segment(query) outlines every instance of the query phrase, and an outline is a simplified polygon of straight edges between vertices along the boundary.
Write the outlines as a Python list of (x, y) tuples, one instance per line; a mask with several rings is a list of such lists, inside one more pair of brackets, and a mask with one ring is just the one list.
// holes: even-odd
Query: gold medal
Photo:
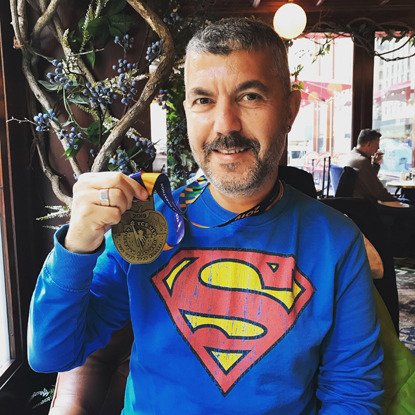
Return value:
[(112, 227), (112, 235), (115, 246), (122, 257), (129, 262), (133, 264), (143, 264), (153, 262), (160, 254), (163, 250), (167, 239), (168, 229), (168, 225), (164, 216), (160, 213), (154, 210), (154, 204), (153, 195), (146, 201), (142, 201), (134, 202), (131, 209), (126, 211), (122, 216), (121, 221)]

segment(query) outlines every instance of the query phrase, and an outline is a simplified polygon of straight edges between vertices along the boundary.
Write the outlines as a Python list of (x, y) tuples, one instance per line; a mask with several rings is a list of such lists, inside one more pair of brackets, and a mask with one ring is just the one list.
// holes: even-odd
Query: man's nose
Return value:
[(231, 102), (219, 102), (216, 106), (214, 125), (215, 133), (217, 135), (222, 135), (224, 136), (229, 135), (230, 132), (235, 131), (241, 131), (241, 125), (240, 112), (236, 104)]

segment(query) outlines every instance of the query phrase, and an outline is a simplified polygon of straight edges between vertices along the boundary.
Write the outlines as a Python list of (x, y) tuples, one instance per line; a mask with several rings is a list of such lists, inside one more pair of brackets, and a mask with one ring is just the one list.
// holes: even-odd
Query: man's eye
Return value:
[(203, 104), (201, 105), (208, 104), (210, 102), (209, 98), (203, 97), (201, 98), (199, 98), (195, 100), (195, 104)]
[(248, 93), (243, 96), (243, 100), (248, 101), (252, 101), (260, 99), (260, 96), (258, 94), (254, 93)]

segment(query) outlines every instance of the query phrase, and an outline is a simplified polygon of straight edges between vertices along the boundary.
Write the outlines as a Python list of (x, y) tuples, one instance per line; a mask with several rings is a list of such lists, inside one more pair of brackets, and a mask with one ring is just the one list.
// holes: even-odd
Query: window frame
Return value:
[(0, 85), (0, 216), (7, 307), (10, 350), (10, 362), (4, 365), (0, 374), (0, 390), (8, 392), (23, 398), (30, 370), (27, 363), (26, 350), (26, 341), (27, 319), (30, 299), (40, 265), (36, 259), (36, 242), (34, 230), (35, 211), (33, 207), (33, 195), (35, 191), (33, 184), (33, 172), (31, 168), (31, 133), (27, 123), (7, 122), (13, 117), (20, 119), (27, 117), (27, 107), (26, 103), (27, 89), (21, 69), (21, 51), (13, 47), (14, 35), (11, 20), (9, 2), (0, 2), (0, 9)]
[(10, 158), (8, 145), (10, 134), (9, 125), (6, 121), (8, 117), (7, 108), (7, 95), (5, 77), (5, 41), (3, 35), (3, 30), (4, 20), (1, 21), (0, 46), (0, 74), (1, 78), (0, 83), (1, 90), (0, 99), (3, 105), (0, 105), (0, 208), (1, 234), (2, 245), (5, 283), (8, 321), (8, 326), (10, 349), (10, 359), (9, 363), (5, 365), (5, 370), (0, 373), (0, 387), (5, 384), (12, 374), (16, 372), (23, 363), (22, 319), (19, 312), (20, 308), (19, 291), (19, 281), (17, 277), (16, 268), (15, 248), (16, 244), (14, 228), (14, 216), (12, 210), (13, 203), (11, 189), (9, 185), (9, 166)]

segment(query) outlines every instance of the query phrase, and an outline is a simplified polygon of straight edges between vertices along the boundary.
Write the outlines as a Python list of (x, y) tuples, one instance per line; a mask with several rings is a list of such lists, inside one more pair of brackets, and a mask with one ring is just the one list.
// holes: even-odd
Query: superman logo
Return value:
[(314, 293), (315, 289), (310, 281), (297, 267), (294, 257), (247, 250), (209, 249), (183, 249), (176, 252), (164, 268), (153, 275), (151, 281), (162, 299), (177, 329), (218, 386), (223, 395), (227, 394), (246, 373), (279, 343), (292, 328)]

